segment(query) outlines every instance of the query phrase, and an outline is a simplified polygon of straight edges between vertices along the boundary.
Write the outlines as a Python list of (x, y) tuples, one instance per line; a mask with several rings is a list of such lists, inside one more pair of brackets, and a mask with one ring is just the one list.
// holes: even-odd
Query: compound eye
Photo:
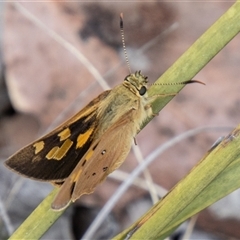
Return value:
[(144, 86), (143, 85), (139, 91), (139, 93), (141, 96), (145, 94), (147, 90), (148, 89)]

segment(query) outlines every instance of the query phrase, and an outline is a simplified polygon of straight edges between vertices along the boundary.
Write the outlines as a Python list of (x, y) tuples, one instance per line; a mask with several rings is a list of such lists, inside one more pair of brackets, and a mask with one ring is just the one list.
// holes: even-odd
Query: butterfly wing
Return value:
[(136, 123), (133, 120), (133, 116), (137, 110), (132, 109), (123, 116), (104, 133), (101, 137), (101, 139), (92, 143), (88, 151), (61, 187), (51, 207), (56, 210), (61, 210), (65, 208), (71, 202), (69, 201), (74, 201), (84, 194), (89, 194), (93, 192), (96, 186), (100, 183), (113, 171), (120, 166), (125, 159), (131, 148), (131, 144), (135, 135), (136, 135), (137, 131)]
[(60, 184), (62, 180), (67, 178), (87, 151), (94, 140), (95, 133), (98, 125), (98, 119), (97, 117), (99, 106), (102, 101), (109, 93), (109, 91), (105, 91), (91, 102), (78, 113), (53, 131), (25, 147), (9, 158), (5, 163), (9, 168), (27, 177), (39, 180), (48, 181), (52, 181)]

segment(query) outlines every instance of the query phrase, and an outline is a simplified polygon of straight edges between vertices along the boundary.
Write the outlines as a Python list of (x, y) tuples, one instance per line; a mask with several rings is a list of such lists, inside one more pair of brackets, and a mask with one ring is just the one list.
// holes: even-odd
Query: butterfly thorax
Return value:
[(138, 128), (142, 121), (150, 114), (146, 113), (145, 107), (147, 103), (147, 82), (148, 84), (147, 77), (143, 76), (139, 70), (133, 74), (126, 76), (123, 83), (113, 88), (106, 98), (106, 101), (102, 103), (99, 107), (98, 112), (99, 116), (96, 118), (102, 119), (102, 120), (99, 126), (99, 130), (96, 137), (100, 137), (112, 124), (116, 123), (119, 119), (127, 114), (131, 109), (135, 109), (134, 113), (132, 114), (134, 121), (137, 121), (136, 128)]

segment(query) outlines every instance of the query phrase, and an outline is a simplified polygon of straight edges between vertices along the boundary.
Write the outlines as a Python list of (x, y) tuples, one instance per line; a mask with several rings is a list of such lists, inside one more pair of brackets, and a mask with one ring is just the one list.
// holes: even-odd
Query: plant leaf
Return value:
[(169, 235), (173, 230), (183, 222), (195, 214), (222, 198), (240, 187), (240, 179), (239, 175), (240, 169), (240, 125), (230, 134), (216, 147), (208, 152), (199, 163), (186, 177), (182, 180), (160, 201), (149, 210), (147, 214), (125, 231), (113, 239), (163, 239)]

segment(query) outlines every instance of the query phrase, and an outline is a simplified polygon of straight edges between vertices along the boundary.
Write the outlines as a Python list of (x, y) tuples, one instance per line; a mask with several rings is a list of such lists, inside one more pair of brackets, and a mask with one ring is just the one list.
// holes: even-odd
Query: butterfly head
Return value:
[(136, 71), (136, 72), (125, 77), (124, 82), (124, 86), (126, 86), (130, 90), (136, 94), (142, 96), (147, 92), (147, 90), (148, 78), (142, 74), (141, 75), (141, 71)]

